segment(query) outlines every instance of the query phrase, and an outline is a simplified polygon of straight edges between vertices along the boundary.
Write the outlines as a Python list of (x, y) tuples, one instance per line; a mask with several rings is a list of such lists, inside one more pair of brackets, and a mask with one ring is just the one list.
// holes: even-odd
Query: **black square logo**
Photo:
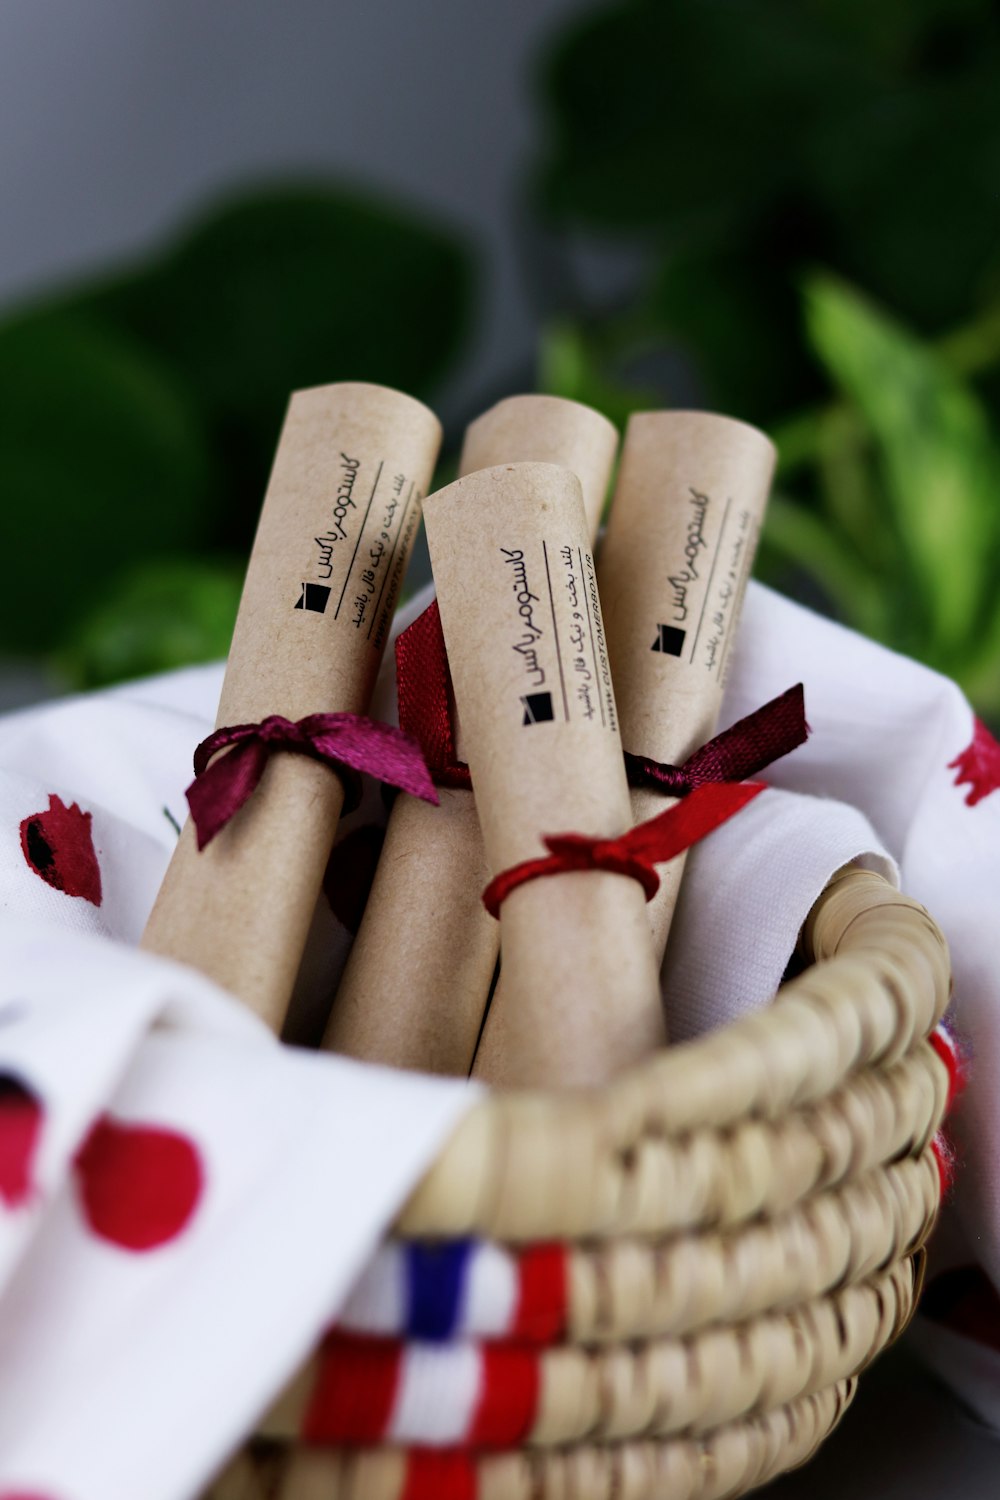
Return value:
[(551, 721), (554, 717), (551, 692), (543, 692), (520, 697), (520, 701), (524, 710), (522, 726)]
[(651, 650), (678, 657), (682, 655), (686, 632), (678, 627), (661, 624), (657, 625), (658, 634), (652, 645)]
[(301, 595), (293, 608), (300, 610), (305, 610), (322, 614), (325, 610), (332, 590), (327, 586), (322, 584), (303, 582)]

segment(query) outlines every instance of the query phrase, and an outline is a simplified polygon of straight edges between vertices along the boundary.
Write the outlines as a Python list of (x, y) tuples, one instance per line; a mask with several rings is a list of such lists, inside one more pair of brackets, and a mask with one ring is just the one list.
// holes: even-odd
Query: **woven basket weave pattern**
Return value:
[(213, 1500), (398, 1500), (436, 1493), (490, 1500), (700, 1500), (744, 1493), (809, 1457), (849, 1404), (857, 1375), (907, 1324), (919, 1291), (923, 1245), (938, 1210), (941, 1177), (932, 1145), (950, 1095), (948, 1070), (927, 1039), (949, 1003), (950, 971), (945, 941), (925, 910), (874, 875), (853, 870), (834, 880), (816, 903), (803, 935), (804, 954), (813, 964), (781, 990), (771, 1006), (700, 1040), (669, 1049), (600, 1090), (562, 1094), (492, 1094), (476, 1103), (403, 1209), (392, 1232), (400, 1239), (496, 1241), (516, 1261), (518, 1247), (559, 1240), (567, 1247), (563, 1341), (536, 1347), (537, 1401), (518, 1449), (416, 1453), (394, 1447), (306, 1447), (299, 1440), (315, 1374), (307, 1368), (213, 1490)]

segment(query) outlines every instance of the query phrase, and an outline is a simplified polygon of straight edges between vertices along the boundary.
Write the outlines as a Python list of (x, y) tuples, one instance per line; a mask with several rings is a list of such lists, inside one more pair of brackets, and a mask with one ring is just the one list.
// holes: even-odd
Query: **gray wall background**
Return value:
[(395, 192), (446, 216), (477, 241), (485, 258), (484, 307), (461, 409), (532, 361), (534, 339), (532, 314), (518, 266), (512, 225), (519, 177), (535, 121), (528, 80), (540, 41), (588, 0), (505, 0), (489, 5), (470, 0), (50, 0), (0, 0), (0, 305), (152, 244), (204, 199), (238, 181), (291, 171), (331, 173)]

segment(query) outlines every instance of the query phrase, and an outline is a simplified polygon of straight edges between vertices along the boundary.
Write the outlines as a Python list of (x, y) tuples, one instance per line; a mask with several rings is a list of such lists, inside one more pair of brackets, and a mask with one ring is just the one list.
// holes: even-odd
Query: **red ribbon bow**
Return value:
[(398, 636), (395, 644), (399, 724), (418, 741), (435, 783), (448, 787), (471, 788), (469, 766), (457, 759), (453, 726), (451, 677), (436, 598), (410, 626)]
[[(803, 743), (808, 736), (802, 684), (797, 684), (700, 747), (679, 768), (625, 752), (629, 783), (634, 787), (654, 787), (669, 795), (681, 798), (708, 782), (742, 782)], [(451, 676), (436, 599), (396, 640), (397, 689), (400, 726), (418, 741), (436, 785), (467, 788), (472, 785), (468, 765), (457, 759), (453, 724)]]
[(732, 784), (715, 782), (696, 787), (682, 801), (613, 840), (569, 833), (543, 838), (550, 855), (527, 860), (495, 876), (481, 896), (488, 912), (495, 918), (505, 898), (520, 885), (537, 878), (578, 871), (598, 870), (626, 875), (639, 880), (649, 901), (659, 888), (660, 878), (654, 866), (667, 862), (718, 827), (766, 788), (760, 783)]
[(805, 717), (803, 684), (799, 683), (737, 722), (698, 749), (679, 767), (624, 752), (630, 786), (654, 788), (674, 797), (684, 797), (702, 785), (723, 782), (742, 782), (807, 741), (809, 730)]
[[(197, 746), (194, 757), (195, 780), (185, 792), (197, 832), (198, 849), (203, 849), (251, 796), (273, 751), (287, 751), (307, 755), (330, 766), (345, 782), (347, 811), (356, 804), (361, 792), (357, 772), (365, 772), (390, 785), (435, 804), (439, 801), (418, 743), (411, 736), (387, 724), (351, 713), (315, 713), (295, 722), (274, 714), (260, 723), (218, 728)], [(213, 754), (227, 746), (235, 747), (210, 765)]]
[[(667, 862), (735, 814), (764, 787), (744, 780), (803, 743), (808, 736), (802, 684), (798, 684), (700, 747), (679, 768), (625, 752), (630, 785), (654, 787), (683, 801), (616, 839), (601, 839), (573, 833), (544, 838), (549, 855), (525, 861), (495, 876), (482, 895), (485, 906), (495, 918), (506, 895), (529, 879), (571, 871), (599, 869), (638, 878), (649, 900), (660, 884), (654, 865)], [(397, 686), (400, 724), (419, 741), (434, 781), (441, 786), (470, 788), (469, 766), (457, 759), (452, 712), (453, 697), (450, 673), (437, 602), (433, 602), (396, 640)]]

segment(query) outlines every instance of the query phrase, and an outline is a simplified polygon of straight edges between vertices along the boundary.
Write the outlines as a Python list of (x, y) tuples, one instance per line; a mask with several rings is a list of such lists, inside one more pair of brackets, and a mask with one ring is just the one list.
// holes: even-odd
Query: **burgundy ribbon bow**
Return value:
[(488, 912), (497, 918), (503, 901), (516, 887), (537, 878), (578, 871), (598, 870), (626, 875), (639, 881), (649, 901), (659, 888), (660, 878), (654, 866), (667, 862), (718, 827), (766, 788), (760, 783), (736, 784), (713, 782), (696, 787), (683, 800), (615, 839), (603, 839), (577, 834), (552, 835), (542, 840), (551, 853), (522, 862), (495, 876), (481, 896)]
[(451, 677), (437, 603), (435, 599), (411, 625), (398, 636), (395, 644), (399, 724), (419, 742), (435, 783), (448, 787), (471, 788), (469, 766), (457, 759), (453, 726)]
[(674, 766), (626, 752), (625, 758), (629, 784), (633, 787), (654, 788), (674, 797), (685, 797), (699, 787), (712, 783), (744, 781), (804, 743), (810, 731), (805, 716), (803, 686), (799, 683), (745, 717), (695, 751), (681, 766)]
[[(390, 785), (435, 804), (439, 802), (420, 746), (410, 735), (386, 724), (352, 713), (315, 713), (295, 722), (274, 714), (260, 723), (218, 728), (197, 746), (194, 757), (195, 780), (185, 791), (197, 832), (198, 849), (203, 849), (249, 798), (259, 783), (269, 756), (277, 750), (305, 754), (330, 766), (345, 782), (347, 809), (355, 805), (360, 795), (358, 772), (365, 772)], [(227, 746), (235, 747), (210, 764), (214, 754)]]
[[(808, 735), (802, 684), (798, 684), (700, 747), (679, 768), (625, 752), (629, 785), (654, 787), (683, 801), (616, 839), (599, 839), (576, 833), (544, 838), (549, 855), (525, 861), (495, 876), (482, 895), (485, 906), (494, 918), (507, 895), (527, 880), (577, 870), (605, 870), (639, 879), (649, 900), (660, 884), (655, 865), (667, 862), (735, 814), (764, 788), (745, 780), (804, 742)], [(429, 770), (437, 785), (470, 788), (470, 768), (456, 757), (452, 685), (437, 601), (433, 602), (396, 640), (397, 686), (400, 724), (420, 743)]]
[[(625, 752), (629, 784), (634, 787), (654, 787), (673, 797), (683, 797), (705, 783), (745, 781), (804, 742), (809, 732), (805, 718), (803, 686), (799, 683), (698, 748), (679, 768)], [(470, 788), (469, 766), (457, 758), (453, 725), (451, 676), (436, 599), (395, 641), (400, 726), (419, 742), (433, 779), (440, 786)]]

